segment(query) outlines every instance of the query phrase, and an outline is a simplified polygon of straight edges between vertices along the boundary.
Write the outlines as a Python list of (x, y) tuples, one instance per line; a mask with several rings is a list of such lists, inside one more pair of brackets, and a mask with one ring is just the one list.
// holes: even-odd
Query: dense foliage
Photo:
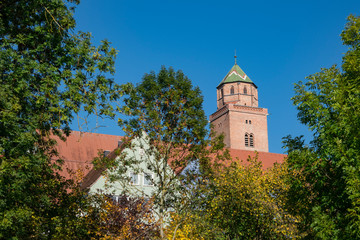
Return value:
[(81, 111), (92, 114), (113, 116), (112, 105), (108, 102), (119, 97), (118, 87), (108, 75), (114, 73), (114, 59), (117, 52), (105, 41), (98, 47), (92, 46), (90, 33), (74, 33), (75, 21), (73, 17), (74, 8), (79, 1), (37, 0), (2, 0), (0, 4), (0, 160), (0, 238), (15, 239), (70, 238), (83, 237), (87, 235), (86, 229), (78, 227), (82, 222), (77, 220), (80, 210), (85, 203), (81, 192), (75, 190), (69, 191), (74, 185), (64, 179), (57, 173), (61, 166), (53, 147), (55, 143), (51, 140), (51, 135), (57, 135), (63, 138), (68, 134), (75, 115)]
[(281, 165), (275, 165), (270, 169), (264, 170), (261, 163), (256, 159), (249, 158), (246, 162), (234, 162), (228, 167), (217, 168), (215, 173), (209, 178), (204, 178), (203, 183), (196, 186), (193, 190), (193, 200), (199, 203), (192, 206), (191, 210), (180, 214), (175, 214), (167, 232), (170, 240), (174, 237), (181, 239), (287, 239), (295, 239), (299, 237), (296, 224), (300, 219), (289, 214), (285, 208), (285, 194), (288, 189), (288, 185), (284, 181), (288, 173), (285, 164)]
[(289, 193), (288, 205), (292, 212), (301, 215), (304, 220), (298, 224), (303, 232), (307, 234), (307, 239), (360, 239), (360, 131), (360, 42), (360, 17), (350, 16), (344, 30), (341, 35), (343, 43), (348, 49), (343, 58), (341, 68), (334, 66), (307, 77), (307, 82), (299, 82), (295, 88), (296, 94), (293, 100), (299, 111), (298, 117), (302, 123), (307, 125), (314, 134), (313, 139), (309, 145), (305, 145), (302, 137), (291, 138), (289, 135), (284, 141), (289, 153), (288, 160), (290, 169), (296, 171), (296, 175), (289, 179), (291, 186)]
[(101, 194), (96, 194), (91, 196), (93, 204), (88, 209), (86, 218), (88, 224), (87, 229), (92, 237), (92, 239), (120, 239), (124, 240), (143, 239), (155, 239), (159, 237), (159, 231), (158, 224), (154, 215), (154, 209), (151, 201), (147, 201), (143, 198), (122, 195), (115, 198)]

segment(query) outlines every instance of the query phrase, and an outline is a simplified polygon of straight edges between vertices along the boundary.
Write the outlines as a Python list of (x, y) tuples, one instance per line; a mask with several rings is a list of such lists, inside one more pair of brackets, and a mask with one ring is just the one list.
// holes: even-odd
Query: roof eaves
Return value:
[(229, 83), (240, 82), (253, 84), (257, 89), (258, 87), (255, 83), (251, 81), (252, 82), (242, 81), (233, 81), (231, 82), (221, 82), (216, 88), (218, 89), (223, 85), (227, 83)]

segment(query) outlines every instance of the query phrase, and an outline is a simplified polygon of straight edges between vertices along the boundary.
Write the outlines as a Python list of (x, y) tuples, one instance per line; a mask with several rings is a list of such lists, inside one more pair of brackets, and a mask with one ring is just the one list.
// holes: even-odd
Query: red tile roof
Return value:
[[(258, 152), (258, 160), (262, 162), (263, 166), (263, 170), (273, 166), (275, 162), (276, 163), (282, 163), (287, 155), (283, 154), (274, 153), (266, 152)], [(239, 160), (243, 160), (246, 165), (246, 160), (249, 156), (251, 157), (255, 157), (256, 153), (253, 151), (243, 150), (233, 149), (229, 149), (230, 154), (232, 158), (234, 161)]]
[[(60, 173), (67, 178), (71, 177), (67, 169), (74, 171), (81, 170), (85, 178), (84, 182), (86, 186), (92, 185), (91, 181), (95, 181), (104, 169), (94, 170), (92, 164), (93, 159), (98, 156), (99, 150), (102, 154), (103, 151), (108, 150), (112, 152), (108, 157), (117, 157), (113, 152), (118, 146), (118, 141), (124, 140), (122, 136), (109, 135), (103, 134), (73, 131), (65, 142), (58, 139), (58, 143), (57, 148), (60, 158), (64, 160), (63, 171)], [(270, 167), (275, 163), (281, 163), (287, 155), (281, 154), (265, 152), (258, 152), (258, 160), (263, 163), (263, 168), (266, 169)], [(245, 165), (248, 156), (255, 157), (256, 153), (253, 151), (229, 149), (230, 154), (233, 160), (243, 160)]]
[(57, 138), (55, 138), (57, 141), (57, 150), (59, 154), (59, 158), (64, 159), (63, 171), (60, 173), (67, 178), (70, 178), (70, 173), (65, 169), (69, 169), (73, 171), (82, 170), (84, 175), (85, 175), (91, 170), (92, 166), (91, 162), (92, 162), (94, 158), (98, 156), (99, 151), (102, 152), (107, 150), (111, 152), (118, 147), (118, 142), (124, 138), (122, 136), (108, 135), (104, 134), (81, 132), (77, 131), (73, 131), (70, 135), (65, 142)]

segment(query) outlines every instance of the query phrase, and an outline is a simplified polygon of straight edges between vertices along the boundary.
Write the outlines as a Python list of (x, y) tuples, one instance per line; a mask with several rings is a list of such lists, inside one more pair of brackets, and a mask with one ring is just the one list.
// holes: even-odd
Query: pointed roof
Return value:
[(226, 83), (241, 82), (251, 83), (255, 85), (256, 88), (256, 86), (252, 81), (239, 66), (235, 63), (234, 65), (228, 73), (220, 83), (217, 87), (221, 86), (221, 85)]

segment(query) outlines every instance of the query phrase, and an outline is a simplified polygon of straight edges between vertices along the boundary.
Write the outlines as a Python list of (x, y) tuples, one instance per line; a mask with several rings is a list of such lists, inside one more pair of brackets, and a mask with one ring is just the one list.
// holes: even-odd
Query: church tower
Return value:
[(236, 55), (235, 58), (235, 64), (217, 87), (217, 111), (210, 116), (210, 121), (217, 133), (224, 133), (225, 136), (224, 141), (227, 147), (232, 149), (249, 150), (255, 150), (261, 152), (268, 152), (268, 143), (267, 120), (268, 111), (264, 108), (260, 108), (258, 105), (258, 92), (257, 87), (253, 82), (236, 63)]

